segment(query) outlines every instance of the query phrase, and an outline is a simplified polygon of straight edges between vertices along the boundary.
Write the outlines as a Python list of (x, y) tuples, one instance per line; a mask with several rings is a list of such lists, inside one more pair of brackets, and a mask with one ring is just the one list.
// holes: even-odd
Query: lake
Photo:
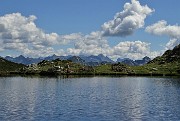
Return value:
[(92, 77), (70, 78), (64, 78), (60, 77), (56, 78), (51, 77), (47, 78), (43, 77), (0, 77), (0, 120), (10, 120), (8, 121), (27, 120), (48, 121), (52, 120), (71, 121), (107, 121), (134, 120), (141, 121), (147, 120), (151, 121), (160, 120), (180, 120), (180, 79), (176, 78), (169, 78), (147, 77)]

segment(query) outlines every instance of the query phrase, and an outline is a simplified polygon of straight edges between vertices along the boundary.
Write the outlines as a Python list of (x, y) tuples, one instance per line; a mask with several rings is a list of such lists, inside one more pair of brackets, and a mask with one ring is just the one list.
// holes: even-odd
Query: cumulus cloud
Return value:
[(32, 15), (28, 17), (23, 16), (19, 13), (14, 13), (10, 14), (6, 14), (5, 16), (0, 17), (0, 37), (2, 41), (3, 39), (3, 43), (15, 43), (13, 42), (20, 43), (30, 43), (46, 45), (50, 45), (58, 43), (59, 39), (59, 35), (55, 33), (51, 33), (47, 34), (42, 31), (44, 30), (39, 29), (34, 22), (37, 19), (36, 16)]
[(33, 54), (33, 57), (37, 57), (48, 56), (54, 54), (55, 51), (54, 50), (52, 47), (48, 47), (44, 48), (40, 48), (36, 50), (34, 48), (34, 50), (29, 48), (25, 48), (23, 54), (28, 56), (32, 56)]
[[(153, 58), (160, 55), (161, 53), (162, 52), (152, 51), (151, 51), (150, 47), (150, 43), (148, 43), (140, 41), (127, 41), (121, 42), (118, 44), (112, 47), (109, 46), (108, 41), (104, 38), (98, 35), (99, 32), (94, 32), (89, 35), (83, 36), (85, 37), (75, 43), (75, 48), (68, 48), (67, 50), (67, 54), (70, 55), (94, 55), (103, 54), (115, 60), (118, 58), (130, 58), (135, 60), (136, 59), (140, 59), (146, 56)], [(98, 36), (95, 36), (96, 35)], [(100, 39), (97, 39), (98, 38)]]
[(126, 3), (124, 6), (124, 10), (121, 12), (115, 14), (114, 19), (107, 22), (102, 25), (103, 36), (126, 36), (130, 35), (136, 30), (143, 27), (145, 22), (144, 21), (147, 16), (147, 15), (151, 14), (154, 10), (148, 7), (147, 5), (143, 6), (138, 2), (140, 1), (135, 0), (131, 0), (131, 3)]
[(146, 28), (146, 32), (156, 35), (164, 35), (170, 37), (170, 40), (166, 45), (165, 49), (171, 49), (175, 47), (176, 45), (180, 44), (180, 26), (176, 25), (167, 25), (167, 22), (164, 20), (160, 20), (162, 21), (159, 21), (156, 23), (147, 27)]
[[(135, 59), (140, 58), (146, 55), (150, 54), (150, 52), (149, 43), (147, 43), (139, 41), (130, 42), (130, 41), (121, 42), (117, 45), (112, 47), (108, 44), (108, 40), (103, 36), (103, 32), (101, 31), (96, 31), (89, 33), (91, 34), (84, 35), (80, 33), (75, 33), (64, 35), (59, 35), (56, 33), (45, 33), (44, 31), (37, 27), (34, 21), (38, 18), (32, 15), (28, 17), (23, 16), (19, 13), (14, 13), (12, 14), (8, 14), (4, 16), (0, 17), (0, 43), (2, 46), (0, 47), (0, 51), (8, 50), (17, 51), (22, 54), (28, 56), (32, 57), (48, 56), (53, 54), (64, 55), (95, 55), (102, 54), (106, 55), (110, 57), (122, 57), (122, 58), (126, 57)], [(74, 44), (74, 48), (67, 48), (66, 50), (60, 49), (55, 49), (54, 50), (53, 45), (58, 45), (67, 44), (69, 43)]]
[(68, 54), (77, 55), (97, 55), (102, 53), (102, 52), (105, 48), (107, 49), (109, 48), (108, 41), (103, 37), (102, 36), (101, 32), (99, 31), (95, 31), (97, 32), (91, 32), (90, 34), (82, 36), (75, 42), (74, 47), (75, 48), (68, 48), (67, 51)]
[[(158, 52), (151, 52), (150, 47), (150, 43), (139, 41), (127, 41), (121, 42), (117, 45), (113, 46), (110, 46), (106, 37), (107, 36), (121, 36), (121, 37), (130, 35), (136, 30), (144, 26), (144, 21), (148, 15), (150, 15), (154, 10), (150, 8), (146, 5), (142, 6), (137, 0), (131, 0), (131, 3), (126, 3), (124, 6), (124, 11), (120, 12), (115, 15), (114, 19), (107, 22), (102, 25), (102, 30), (98, 31), (94, 31), (89, 34), (85, 35), (81, 33), (75, 33), (64, 35), (60, 35), (56, 33), (46, 33), (41, 29), (36, 26), (35, 21), (38, 18), (32, 14), (28, 17), (24, 16), (19, 13), (14, 13), (5, 15), (0, 17), (0, 45), (1, 43), (0, 51), (9, 50), (17, 51), (22, 54), (27, 56), (34, 57), (48, 56), (53, 54), (62, 55), (94, 55), (103, 54), (110, 57), (115, 59), (119, 57), (124, 58), (140, 59), (141, 58), (148, 55), (148, 56), (153, 57), (159, 54)], [(59, 49), (52, 47), (55, 45), (65, 45), (69, 43), (75, 47), (71, 47), (64, 49)], [(170, 44), (177, 40), (173, 40)]]
[(35, 21), (37, 19), (36, 16), (32, 15), (31, 15), (28, 17), (23, 16), (19, 13), (14, 13), (10, 14), (6, 14), (6, 15), (0, 17), (0, 44), (2, 45), (0, 48), (1, 51), (6, 50), (13, 50), (18, 51), (23, 54), (25, 55), (32, 56), (39, 55), (44, 56), (46, 52), (52, 53), (51, 52), (53, 51), (52, 46), (55, 45), (60, 45), (69, 43), (71, 40), (75, 40), (81, 37), (81, 34), (79, 33), (75, 33), (67, 35), (59, 35), (56, 33), (46, 33), (41, 29), (36, 26)]
[(126, 42), (121, 42), (117, 45), (113, 47), (114, 54), (112, 54), (122, 58), (126, 58), (137, 59), (144, 58), (142, 57), (148, 56), (152, 58), (153, 58), (161, 53), (156, 52), (152, 52), (150, 49), (150, 43), (148, 43), (140, 41), (124, 41)]
[(180, 44), (180, 40), (175, 38), (171, 39), (170, 40), (167, 44), (166, 43), (165, 50), (172, 49), (176, 46)]

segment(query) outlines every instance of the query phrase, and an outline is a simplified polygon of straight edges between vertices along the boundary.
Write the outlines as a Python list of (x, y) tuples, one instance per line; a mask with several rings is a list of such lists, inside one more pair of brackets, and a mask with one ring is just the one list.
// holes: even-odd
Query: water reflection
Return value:
[(53, 77), (49, 78), (45, 77), (7, 77), (5, 78), (0, 78), (0, 120), (68, 120), (81, 121), (88, 120), (86, 121), (101, 120), (105, 121), (130, 120), (176, 120), (180, 119), (180, 83), (179, 79), (165, 78), (126, 77), (117, 78), (105, 77), (91, 77), (75, 78)]

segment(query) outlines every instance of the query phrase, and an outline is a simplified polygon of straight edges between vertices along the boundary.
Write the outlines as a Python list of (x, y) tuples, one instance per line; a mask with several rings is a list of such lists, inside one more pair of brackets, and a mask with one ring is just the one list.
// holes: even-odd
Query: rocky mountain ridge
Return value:
[(159, 56), (148, 62), (150, 65), (152, 63), (159, 64), (174, 63), (180, 63), (180, 43), (178, 46), (174, 47), (175, 48), (171, 50), (167, 50), (162, 56)]
[(96, 66), (102, 64), (112, 64), (118, 62), (132, 66), (143, 65), (147, 63), (147, 62), (151, 60), (150, 59), (149, 57), (145, 57), (141, 60), (136, 60), (134, 61), (128, 58), (122, 59), (118, 58), (116, 62), (112, 60), (108, 57), (103, 55), (104, 54), (100, 54), (96, 56), (94, 55), (86, 56), (82, 55), (78, 56), (70, 56), (72, 55), (64, 56), (58, 56), (54, 54), (54, 55), (46, 57), (42, 58), (44, 57), (38, 58), (34, 58), (24, 57), (23, 55), (17, 56), (19, 57), (14, 57), (6, 56), (5, 59), (10, 61), (13, 62), (22, 64), (27, 65), (35, 63), (38, 63), (44, 60), (46, 60), (50, 61), (58, 59), (63, 60), (72, 60), (70, 61), (78, 63), (92, 66)]

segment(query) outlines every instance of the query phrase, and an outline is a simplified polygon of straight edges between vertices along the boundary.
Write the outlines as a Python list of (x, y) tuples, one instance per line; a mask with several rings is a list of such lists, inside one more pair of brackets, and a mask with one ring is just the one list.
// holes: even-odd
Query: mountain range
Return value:
[(105, 64), (110, 63), (110, 64), (114, 63), (119, 62), (132, 66), (143, 65), (149, 62), (151, 59), (148, 57), (147, 56), (145, 57), (141, 60), (135, 60), (135, 61), (128, 58), (123, 59), (119, 58), (118, 58), (116, 62), (112, 60), (108, 57), (103, 55), (104, 54), (100, 54), (96, 56), (94, 55), (86, 56), (82, 55), (78, 56), (70, 56), (72, 55), (64, 56), (58, 56), (54, 54), (54, 55), (46, 57), (42, 58), (44, 57), (38, 58), (34, 58), (24, 57), (23, 55), (17, 56), (19, 57), (14, 57), (6, 56), (5, 59), (10, 61), (13, 62), (22, 64), (27, 65), (35, 63), (38, 63), (44, 60), (48, 60), (50, 61), (58, 59), (63, 60), (72, 60), (70, 61), (78, 63), (92, 66), (96, 66), (100, 64)]
[(131, 66), (138, 66), (146, 64), (150, 61), (152, 60), (148, 57), (146, 56), (141, 60), (132, 60), (128, 58), (122, 59), (118, 58), (117, 61), (117, 62), (121, 62), (121, 63)]
[[(91, 70), (94, 68), (98, 75), (100, 73), (105, 73), (109, 74), (110, 73), (114, 74), (114, 70), (112, 70), (112, 65), (114, 69), (119, 70), (125, 69), (126, 70), (124, 73), (130, 72), (136, 74), (146, 75), (150, 74), (163, 75), (179, 75), (180, 73), (180, 45), (178, 45), (172, 50), (168, 50), (161, 56), (159, 56), (150, 61), (149, 62), (150, 58), (149, 57), (145, 57), (141, 60), (136, 60), (134, 61), (128, 58), (122, 59), (119, 58), (116, 63), (107, 57), (103, 55), (93, 56), (57, 56), (55, 55), (43, 58), (27, 58), (21, 55), (21, 56), (14, 58), (9, 56), (5, 57), (10, 60), (12, 60), (10, 61), (7, 60), (1, 57), (0, 58), (0, 76), (11, 72), (20, 72), (22, 71), (29, 72), (29, 68), (32, 72), (34, 71), (30, 69), (38, 68), (42, 69), (40, 72), (45, 70), (46, 69), (54, 67), (56, 67), (52, 65), (58, 65), (64, 66), (65, 69), (70, 63), (71, 67), (70, 70), (76, 69), (75, 72), (81, 73), (81, 71), (84, 72), (84, 70)], [(30, 62), (29, 63), (40, 61), (42, 62), (35, 65), (26, 66), (22, 64), (18, 64), (11, 61), (17, 61), (20, 63)], [(99, 64), (99, 66), (91, 68), (90, 69), (88, 64), (92, 64), (97, 65)], [(127, 66), (127, 64), (136, 65), (138, 64), (141, 65), (145, 63), (148, 63), (142, 66)], [(45, 59), (49, 60), (53, 60), (54, 61), (41, 61)], [(103, 63), (112, 63), (110, 64), (101, 64)], [(80, 63), (80, 67), (78, 64), (75, 63)], [(126, 63), (126, 65), (125, 65), (121, 63)], [(61, 61), (64, 59), (66, 61)]]

